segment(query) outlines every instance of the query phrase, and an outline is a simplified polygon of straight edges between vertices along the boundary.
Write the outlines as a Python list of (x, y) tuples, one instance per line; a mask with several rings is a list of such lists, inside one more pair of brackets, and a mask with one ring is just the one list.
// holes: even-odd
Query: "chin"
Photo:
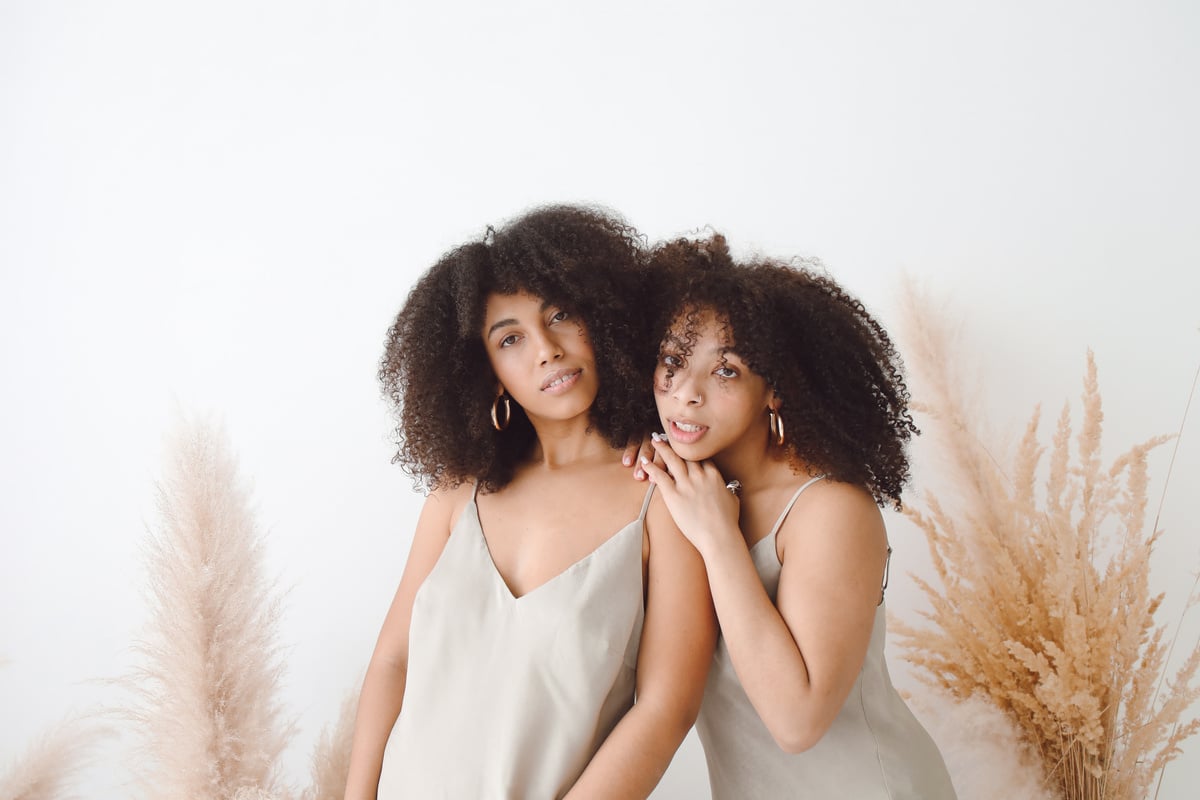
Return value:
[(700, 461), (708, 459), (714, 456), (718, 451), (707, 446), (702, 443), (686, 444), (679, 444), (671, 441), (672, 448), (676, 454), (688, 461)]

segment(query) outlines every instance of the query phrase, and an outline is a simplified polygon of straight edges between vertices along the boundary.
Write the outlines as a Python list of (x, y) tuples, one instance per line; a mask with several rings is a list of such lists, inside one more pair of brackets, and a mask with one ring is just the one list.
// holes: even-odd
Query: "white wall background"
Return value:
[[(996, 425), (1017, 428), (1040, 399), (1052, 414), (1079, 390), (1086, 347), (1096, 351), (1106, 405), (1108, 455), (1178, 425), (1200, 352), (1200, 91), (1200, 6), (1190, 2), (702, 2), (512, 3), (228, 2), (1, 0), (0, 18), (0, 658), (0, 764), (70, 709), (120, 699), (93, 680), (122, 673), (143, 614), (139, 546), (151, 521), (162, 436), (177, 406), (219, 412), (256, 490), (274, 573), (290, 589), (282, 636), (289, 648), (286, 702), (301, 727), (286, 764), (289, 778), (303, 782), (312, 741), (360, 676), (405, 556), (420, 499), (389, 459), (387, 419), (373, 378), (384, 332), (414, 278), (445, 249), (536, 202), (583, 199), (616, 207), (654, 239), (711, 223), (743, 248), (817, 256), (888, 323), (895, 323), (894, 291), (905, 269), (941, 293), (967, 320)], [(1200, 423), (1192, 415), (1174, 467), (1154, 583), (1170, 596), (1160, 619), (1173, 622), (1196, 570)], [(687, 743), (656, 798), (705, 797), (702, 757)], [(1167, 773), (1160, 798), (1183, 798), (1200, 778), (1200, 742), (1194, 740)], [(916, 533), (895, 519), (896, 571), (923, 569), (925, 547)], [(120, 760), (96, 770), (87, 797), (121, 797)], [(892, 613), (911, 616), (916, 593), (894, 578)], [(1157, 499), (1171, 452), (1162, 449), (1150, 465)]]

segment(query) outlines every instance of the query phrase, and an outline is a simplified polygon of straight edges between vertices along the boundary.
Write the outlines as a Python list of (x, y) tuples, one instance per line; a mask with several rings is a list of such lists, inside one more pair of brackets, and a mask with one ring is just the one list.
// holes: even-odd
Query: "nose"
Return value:
[(563, 349), (555, 337), (545, 332), (540, 332), (535, 338), (537, 355), (540, 365), (546, 365), (563, 357)]
[(696, 407), (703, 405), (704, 399), (699, 386), (690, 374), (677, 374), (674, 377), (672, 384), (672, 395), (675, 400), (690, 407)]

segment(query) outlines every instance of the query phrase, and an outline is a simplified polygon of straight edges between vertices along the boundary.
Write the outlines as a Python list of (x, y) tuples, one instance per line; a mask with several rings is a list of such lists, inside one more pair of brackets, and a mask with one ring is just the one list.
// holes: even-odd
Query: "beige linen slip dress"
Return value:
[[(779, 748), (748, 699), (734, 671), (724, 639), (719, 639), (696, 727), (705, 751), (713, 800), (773, 800), (785, 798), (809, 798), (821, 800), (953, 800), (955, 793), (939, 750), (891, 684), (884, 654), (886, 616), (882, 600), (876, 612), (864, 665), (844, 705), (828, 732), (809, 751), (790, 755)], [(790, 499), (768, 536), (751, 547), (752, 560), (772, 602), (776, 601), (781, 568), (776, 549), (776, 534), (800, 494), (824, 475), (806, 482)]]
[(491, 799), (544, 800), (560, 797), (570, 789), (617, 722), (633, 704), (636, 664), (643, 620), (643, 535), (652, 486), (636, 518), (558, 576), (516, 598), (494, 566), (482, 529), (474, 493), (452, 531), (441, 555), (415, 596), (409, 634), (410, 648), (403, 707), (387, 742), (377, 796), (381, 800)]

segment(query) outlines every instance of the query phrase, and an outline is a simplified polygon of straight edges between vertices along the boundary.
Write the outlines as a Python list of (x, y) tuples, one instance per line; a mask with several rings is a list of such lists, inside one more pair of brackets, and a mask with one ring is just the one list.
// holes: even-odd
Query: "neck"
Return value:
[(762, 432), (754, 431), (711, 458), (727, 481), (737, 479), (747, 491), (757, 491), (769, 487), (779, 480), (791, 480), (793, 472), (784, 452), (781, 448), (768, 444), (768, 433), (764, 427)]
[(598, 432), (590, 428), (590, 420), (587, 415), (569, 420), (547, 420), (531, 419), (537, 438), (529, 463), (551, 470), (566, 468), (582, 462), (591, 462), (611, 456), (613, 449)]

